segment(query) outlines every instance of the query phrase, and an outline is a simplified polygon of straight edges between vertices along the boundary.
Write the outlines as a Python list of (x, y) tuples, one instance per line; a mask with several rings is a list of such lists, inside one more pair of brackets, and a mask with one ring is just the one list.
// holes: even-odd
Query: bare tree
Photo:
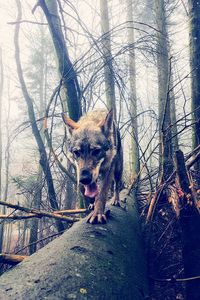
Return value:
[(127, 0), (127, 15), (128, 37), (129, 50), (128, 51), (129, 61), (128, 65), (129, 75), (130, 93), (129, 96), (131, 124), (132, 124), (131, 133), (132, 138), (131, 141), (131, 161), (132, 167), (131, 166), (133, 178), (136, 178), (139, 172), (140, 165), (139, 164), (139, 159), (138, 138), (138, 134), (137, 113), (137, 104), (136, 83), (136, 68), (135, 53), (134, 44), (135, 40), (134, 35), (133, 11), (133, 7), (132, 0)]
[[(189, 0), (188, 5), (189, 5), (190, 27), (190, 58), (192, 74), (192, 80), (191, 78), (192, 86), (192, 106), (193, 118), (195, 122), (194, 126), (193, 127), (193, 148), (195, 149), (200, 143), (200, 61), (199, 57), (200, 49), (200, 33), (199, 29), (200, 25), (200, 4), (198, 0)], [(199, 172), (200, 168), (200, 162), (195, 163), (195, 167)], [(198, 181), (200, 182), (200, 177)]]
[(169, 51), (169, 45), (167, 29), (166, 17), (165, 8), (165, 4), (164, 0), (156, 0), (155, 3), (156, 18), (157, 28), (157, 57), (158, 79), (158, 90), (159, 112), (159, 138), (161, 146), (160, 147), (160, 159), (162, 172), (161, 173), (161, 180), (166, 180), (173, 171), (172, 149), (171, 134), (171, 126), (170, 103), (170, 97), (169, 92), (170, 82), (169, 84), (170, 76)]
[(172, 145), (173, 153), (179, 149), (178, 133), (177, 126), (176, 106), (175, 101), (175, 95), (173, 87), (173, 83), (174, 83), (172, 74), (171, 73), (170, 80), (170, 95), (169, 93), (170, 101), (170, 114), (172, 125), (172, 130), (171, 128), (172, 136)]
[(107, 0), (100, 0), (101, 25), (102, 39), (102, 50), (104, 65), (105, 88), (106, 92), (106, 98), (108, 109), (113, 109), (114, 115), (115, 121), (116, 119), (116, 105), (115, 90), (114, 75), (111, 48), (111, 43), (110, 30), (109, 19), (108, 4)]
[[(21, 4), (20, 0), (16, 0), (17, 8), (18, 9), (17, 22), (15, 26), (14, 45), (15, 43), (15, 56), (17, 67), (17, 71), (22, 90), (25, 101), (27, 105), (29, 118), (31, 125), (32, 131), (36, 141), (38, 148), (40, 156), (40, 164), (44, 173), (47, 184), (48, 190), (48, 195), (51, 206), (53, 209), (58, 210), (58, 205), (52, 176), (48, 159), (45, 147), (37, 125), (34, 109), (32, 100), (28, 92), (24, 78), (22, 68), (20, 57), (19, 33), (20, 25), (19, 20), (20, 22), (22, 14)], [(57, 227), (60, 232), (64, 229), (63, 225), (60, 221), (56, 221)]]
[[(2, 196), (2, 99), (3, 93), (4, 75), (3, 68), (2, 53), (2, 49), (0, 46), (0, 199)], [(4, 225), (3, 227), (4, 223), (0, 224), (0, 254), (2, 251), (3, 243)]]
[(51, 33), (53, 43), (55, 48), (58, 65), (59, 72), (65, 91), (67, 106), (69, 115), (75, 122), (79, 119), (82, 113), (81, 102), (80, 103), (81, 95), (79, 84), (77, 78), (76, 72), (70, 60), (63, 33), (62, 31), (60, 18), (58, 12), (57, 1), (45, 0), (40, 0), (39, 3), (43, 11), (48, 22), (49, 29)]

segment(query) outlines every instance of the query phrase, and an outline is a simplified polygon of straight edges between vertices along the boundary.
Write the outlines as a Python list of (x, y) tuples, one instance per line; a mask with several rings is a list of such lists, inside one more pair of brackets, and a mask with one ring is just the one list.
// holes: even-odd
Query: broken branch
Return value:
[(4, 263), (8, 264), (13, 265), (17, 264), (21, 262), (26, 258), (29, 257), (24, 255), (19, 255), (9, 254), (1, 253), (0, 256), (0, 263)]
[[(4, 219), (17, 220), (29, 219), (34, 217), (39, 218), (43, 217), (42, 216), (37, 214), (31, 213), (28, 214), (20, 215), (13, 214), (15, 215), (10, 214), (6, 215), (0, 215), (0, 219)], [(77, 214), (87, 213), (89, 211), (86, 209), (77, 209), (73, 210), (65, 210), (55, 211), (52, 213), (57, 214), (58, 214), (62, 216), (64, 215)]]
[(61, 215), (57, 213), (48, 212), (40, 210), (29, 208), (22, 206), (14, 204), (4, 201), (0, 201), (0, 205), (8, 206), (9, 207), (19, 210), (29, 213), (31, 213), (37, 215), (39, 217), (46, 217), (53, 218), (68, 222), (68, 223), (72, 223), (80, 220), (78, 219), (80, 218), (72, 217), (67, 217), (63, 215)]

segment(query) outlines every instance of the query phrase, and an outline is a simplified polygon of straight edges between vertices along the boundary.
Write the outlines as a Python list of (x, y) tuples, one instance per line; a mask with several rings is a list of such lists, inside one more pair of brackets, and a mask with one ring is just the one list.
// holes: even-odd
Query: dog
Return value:
[(64, 114), (63, 115), (63, 119), (68, 128), (70, 133), (69, 158), (76, 167), (77, 175), (77, 182), (84, 187), (84, 196), (89, 198), (94, 199), (94, 208), (88, 217), (88, 222), (92, 224), (97, 223), (106, 223), (107, 219), (105, 212), (105, 205), (108, 198), (108, 194), (114, 180), (114, 195), (111, 204), (119, 206), (119, 195), (122, 177), (123, 167), (123, 156), (120, 135), (119, 131), (113, 118), (113, 110), (107, 111), (102, 109), (92, 111), (81, 117), (78, 122), (75, 122)]

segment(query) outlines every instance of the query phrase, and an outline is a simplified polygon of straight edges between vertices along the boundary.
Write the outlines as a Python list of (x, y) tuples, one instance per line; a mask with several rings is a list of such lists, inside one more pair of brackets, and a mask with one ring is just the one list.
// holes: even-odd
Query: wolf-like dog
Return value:
[(122, 176), (123, 166), (123, 156), (119, 131), (113, 119), (113, 111), (101, 110), (92, 111), (81, 117), (78, 122), (75, 122), (64, 114), (63, 115), (63, 119), (66, 125), (68, 126), (71, 137), (70, 138), (69, 153), (70, 159), (76, 167), (77, 173), (77, 182), (84, 186), (84, 196), (91, 198), (95, 198), (94, 205), (94, 210), (88, 215), (88, 222), (92, 224), (97, 223), (106, 223), (105, 205), (108, 198), (108, 193), (114, 180), (114, 194), (112, 202), (113, 205), (119, 205), (119, 194)]

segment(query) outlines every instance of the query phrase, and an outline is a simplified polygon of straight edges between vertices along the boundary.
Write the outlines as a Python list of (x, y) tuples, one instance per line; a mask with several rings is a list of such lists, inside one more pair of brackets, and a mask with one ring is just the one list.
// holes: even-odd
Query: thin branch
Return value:
[(37, 215), (39, 216), (37, 217), (46, 217), (53, 218), (71, 223), (78, 221), (79, 221), (79, 218), (71, 217), (67, 217), (63, 215), (63, 216), (57, 213), (54, 213), (45, 211), (32, 208), (28, 208), (23, 206), (18, 205), (3, 201), (0, 201), (0, 205), (8, 206), (9, 207), (14, 208), (14, 209), (23, 211), (27, 213), (31, 213)]
[[(0, 215), (0, 219), (13, 220), (21, 220), (28, 219), (36, 217), (36, 218), (40, 218), (43, 217), (37, 214), (32, 213), (20, 215), (14, 214), (12, 213), (7, 215), (1, 214)], [(52, 213), (57, 214), (58, 214), (62, 216), (64, 215), (68, 215), (79, 214), (87, 213), (89, 211), (86, 209), (77, 209), (75, 210), (65, 210), (55, 211)]]
[(200, 278), (200, 276), (196, 276), (187, 278), (177, 278), (171, 277), (173, 278), (168, 278), (164, 279), (156, 278), (149, 276), (149, 278), (155, 281), (164, 282), (173, 282), (171, 283), (177, 282), (181, 282), (179, 283), (193, 280), (199, 280)]

